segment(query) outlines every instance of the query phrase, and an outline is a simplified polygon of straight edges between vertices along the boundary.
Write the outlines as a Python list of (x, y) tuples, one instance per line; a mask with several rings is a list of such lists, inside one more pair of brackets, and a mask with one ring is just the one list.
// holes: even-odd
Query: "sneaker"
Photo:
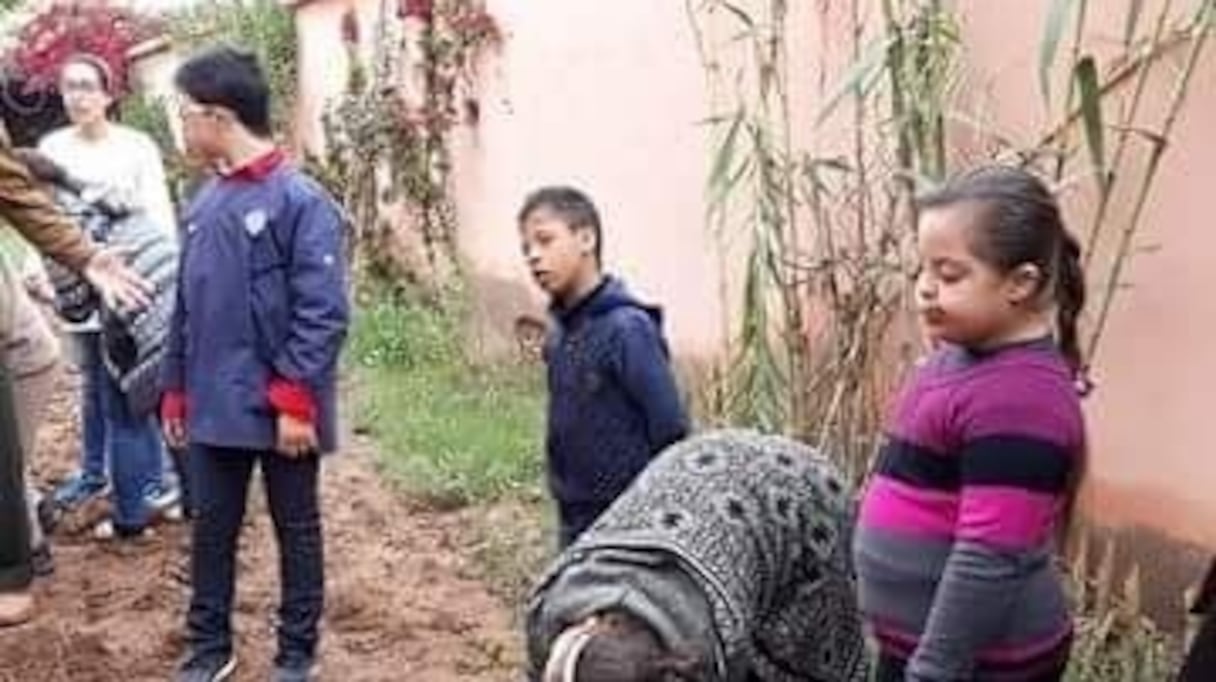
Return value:
[(93, 529), (93, 538), (100, 541), (132, 541), (146, 539), (150, 539), (154, 536), (150, 528), (144, 527), (129, 527), (116, 524), (109, 518), (98, 523)]
[(78, 472), (62, 483), (54, 491), (52, 497), (56, 506), (63, 508), (70, 508), (78, 506), (92, 498), (108, 494), (108, 483), (106, 479), (86, 474), (82, 472)]
[(143, 493), (143, 503), (156, 514), (161, 514), (174, 507), (181, 507), (181, 491), (177, 486), (159, 485), (151, 485)]
[(144, 501), (154, 517), (175, 523), (181, 521), (184, 517), (181, 502), (181, 495), (179, 487), (174, 486), (153, 485), (144, 494)]
[(32, 620), (35, 612), (34, 596), (27, 590), (16, 592), (0, 592), (0, 628), (12, 627), (24, 624)]
[(193, 654), (187, 656), (179, 666), (174, 679), (178, 682), (222, 682), (229, 679), (233, 674), (237, 665), (236, 658), (231, 654), (212, 653), (199, 655)]
[(35, 576), (43, 578), (53, 575), (55, 571), (55, 564), (53, 555), (48, 542), (43, 542), (41, 545), (33, 549), (31, 553), (30, 559), (32, 570)]
[(317, 679), (318, 671), (318, 667), (312, 660), (306, 660), (285, 664), (276, 664), (273, 671), (272, 678), (272, 682), (311, 682)]

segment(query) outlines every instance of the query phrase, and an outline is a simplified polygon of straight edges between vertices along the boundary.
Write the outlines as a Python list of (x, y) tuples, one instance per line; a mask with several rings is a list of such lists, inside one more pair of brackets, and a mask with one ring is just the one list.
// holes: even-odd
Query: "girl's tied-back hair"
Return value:
[(651, 628), (636, 618), (621, 611), (610, 611), (592, 617), (566, 629), (553, 643), (542, 682), (701, 682), (706, 679), (699, 658), (668, 651)]
[(1081, 252), (1079, 243), (1065, 228), (1057, 201), (1043, 182), (1026, 170), (1010, 166), (992, 165), (978, 168), (955, 177), (942, 186), (918, 197), (916, 206), (921, 210), (940, 208), (966, 202), (978, 203), (983, 210), (979, 233), (975, 235), (972, 248), (976, 256), (1004, 274), (1022, 265), (1033, 264), (1043, 274), (1039, 293), (1050, 297), (1056, 306), (1056, 329), (1058, 345), (1071, 366), (1081, 387), (1088, 387), (1085, 362), (1080, 347), (1078, 324), (1086, 299), (1086, 283), (1080, 260)]

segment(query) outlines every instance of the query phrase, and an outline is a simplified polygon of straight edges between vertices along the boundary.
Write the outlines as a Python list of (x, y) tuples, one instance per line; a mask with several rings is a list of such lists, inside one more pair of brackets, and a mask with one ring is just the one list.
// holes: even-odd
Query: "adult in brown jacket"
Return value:
[[(24, 165), (15, 157), (7, 132), (0, 125), (0, 217), (42, 253), (85, 276), (110, 306), (139, 306), (147, 303), (147, 284), (127, 267), (118, 253), (96, 247), (51, 201), (34, 182)], [(0, 627), (23, 623), (33, 616), (33, 599), (28, 588), (32, 578), (30, 562), (29, 522), (24, 489), (24, 464), (7, 352), (0, 352)], [(14, 332), (15, 316), (10, 310), (15, 297), (11, 291), (0, 291), (0, 351), (7, 349)]]

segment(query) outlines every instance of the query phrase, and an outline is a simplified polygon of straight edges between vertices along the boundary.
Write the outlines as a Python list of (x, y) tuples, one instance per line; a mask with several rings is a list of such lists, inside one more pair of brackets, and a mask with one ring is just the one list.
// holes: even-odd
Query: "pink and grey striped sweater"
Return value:
[(944, 347), (919, 367), (898, 398), (889, 420), (886, 442), (864, 495), (854, 544), (860, 606), (884, 654), (907, 661), (908, 679), (939, 682), (1030, 680), (1066, 658), (1072, 629), (1070, 609), (1053, 560), (1056, 529), (1085, 448), (1083, 416), (1069, 367), (1052, 342), (1045, 340), (1012, 346), (980, 355), (957, 347)]

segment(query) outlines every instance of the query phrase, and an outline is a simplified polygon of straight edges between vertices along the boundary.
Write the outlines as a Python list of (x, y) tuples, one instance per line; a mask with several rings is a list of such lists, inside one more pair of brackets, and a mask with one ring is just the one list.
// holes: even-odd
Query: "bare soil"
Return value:
[[(335, 681), (501, 682), (518, 678), (520, 641), (509, 609), (476, 576), (470, 560), (470, 513), (437, 512), (410, 501), (383, 481), (374, 463), (373, 444), (353, 436), (346, 451), (326, 459), (323, 487), (327, 580), (327, 608), (323, 632), (321, 679)], [(57, 574), (36, 584), (40, 615), (32, 624), (0, 632), (0, 680), (26, 682), (171, 680), (174, 663), (183, 653), (184, 610), (188, 596), (188, 524), (157, 525), (154, 539), (106, 544), (88, 537), (81, 518), (61, 526), (54, 541)], [(267, 680), (274, 651), (273, 620), (278, 598), (277, 554), (261, 486), (254, 485), (241, 544), (235, 617), (239, 680)], [(71, 378), (65, 379), (40, 435), (40, 447), (32, 462), (37, 478), (45, 483), (62, 477), (74, 467), (79, 444)]]

